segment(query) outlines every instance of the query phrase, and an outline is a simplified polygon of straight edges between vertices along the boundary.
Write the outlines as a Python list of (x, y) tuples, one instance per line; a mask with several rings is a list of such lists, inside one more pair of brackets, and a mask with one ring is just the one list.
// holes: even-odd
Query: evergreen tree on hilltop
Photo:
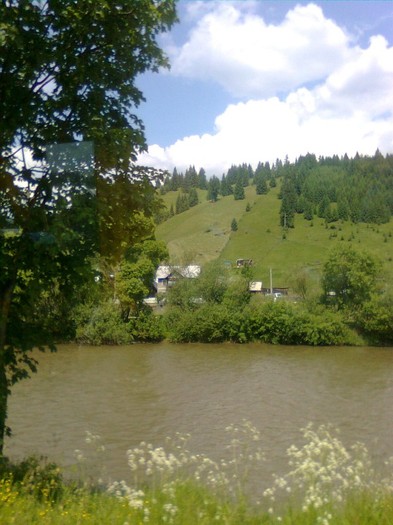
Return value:
[(293, 179), (289, 177), (286, 177), (283, 182), (283, 185), (281, 191), (281, 196), (282, 200), (280, 212), (280, 226), (294, 228), (294, 218), (296, 210), (298, 196), (297, 195)]
[(313, 207), (311, 202), (309, 201), (305, 201), (304, 212), (304, 219), (308, 220), (309, 221), (313, 220)]
[(263, 176), (258, 176), (258, 178), (256, 184), (256, 193), (259, 195), (268, 193), (268, 188), (266, 180)]
[(227, 180), (230, 185), (234, 185), (240, 179), (244, 187), (247, 187), (249, 184), (249, 180), (253, 175), (253, 171), (251, 166), (244, 163), (244, 164), (237, 166), (233, 165), (229, 168), (226, 176)]
[(234, 199), (237, 200), (241, 200), (245, 199), (245, 194), (244, 187), (242, 181), (243, 180), (239, 178), (235, 185), (234, 192)]
[(218, 200), (218, 196), (220, 191), (220, 182), (218, 178), (219, 177), (214, 176), (208, 181), (207, 196), (207, 200), (209, 200), (213, 202), (215, 202)]
[(172, 176), (169, 182), (169, 188), (167, 188), (171, 191), (176, 191), (179, 189), (180, 185), (180, 177), (176, 168), (176, 166), (173, 171)]
[(323, 218), (325, 218), (326, 214), (327, 211), (330, 205), (330, 203), (329, 199), (326, 194), (319, 204), (318, 209), (318, 217)]
[(176, 214), (179, 214), (189, 209), (190, 205), (189, 202), (189, 198), (187, 194), (179, 194), (176, 201)]
[(192, 187), (190, 190), (189, 195), (189, 200), (188, 198), (189, 203), (189, 207), (192, 207), (198, 204), (199, 202), (198, 194), (196, 188)]
[(220, 187), (220, 192), (223, 197), (226, 196), (233, 194), (232, 186), (230, 185), (226, 176), (224, 175), (222, 175), (222, 177)]
[(198, 173), (198, 179), (197, 186), (199, 189), (206, 190), (207, 188), (207, 181), (205, 169), (201, 168)]
[(194, 166), (190, 166), (186, 171), (184, 177), (183, 187), (184, 191), (189, 192), (191, 188), (196, 188), (198, 185), (198, 175), (196, 171)]

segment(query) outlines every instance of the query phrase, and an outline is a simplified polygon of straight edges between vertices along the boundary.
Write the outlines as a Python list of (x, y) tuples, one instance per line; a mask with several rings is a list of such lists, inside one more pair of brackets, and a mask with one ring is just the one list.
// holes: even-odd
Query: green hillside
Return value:
[[(156, 237), (166, 243), (169, 250), (171, 262), (184, 263), (194, 262), (202, 265), (208, 261), (219, 258), (231, 235), (231, 222), (233, 218), (240, 222), (245, 212), (247, 200), (234, 201), (233, 196), (222, 198), (214, 203), (206, 200), (206, 191), (199, 190), (200, 204), (182, 213), (171, 218), (157, 227)], [(163, 197), (165, 204), (169, 207), (176, 202), (177, 192), (170, 192)], [(246, 193), (255, 201), (255, 189), (250, 187)]]
[[(393, 278), (393, 221), (380, 225), (344, 222), (339, 221), (325, 225), (325, 220), (315, 217), (313, 221), (306, 221), (302, 215), (295, 215), (295, 227), (288, 229), (285, 233), (279, 222), (279, 211), (281, 202), (278, 198), (278, 188), (271, 189), (267, 195), (256, 195), (255, 186), (248, 186), (246, 190), (246, 199), (235, 201), (233, 196), (222, 197), (215, 203), (206, 201), (206, 192), (199, 190), (200, 204), (182, 213), (171, 218), (157, 227), (156, 236), (167, 243), (172, 263), (189, 263), (194, 262), (202, 265), (208, 261), (215, 259), (234, 262), (239, 258), (248, 258), (253, 260), (254, 279), (262, 281), (268, 287), (271, 268), (274, 286), (290, 287), (294, 277), (301, 270), (306, 272), (317, 284), (321, 268), (331, 248), (337, 243), (352, 243), (354, 247), (366, 250), (380, 258), (383, 262), (385, 287), (390, 289)], [(162, 197), (168, 207), (176, 202), (177, 192), (169, 192)], [(231, 231), (231, 222), (234, 217), (238, 223), (238, 229), (235, 233)], [(246, 211), (247, 202), (251, 207), (250, 211)]]

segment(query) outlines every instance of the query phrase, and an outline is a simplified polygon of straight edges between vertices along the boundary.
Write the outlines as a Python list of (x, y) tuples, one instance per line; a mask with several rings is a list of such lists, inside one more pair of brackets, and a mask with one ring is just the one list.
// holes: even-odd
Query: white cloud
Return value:
[(325, 18), (320, 8), (313, 4), (291, 10), (280, 25), (270, 27), (254, 14), (244, 14), (231, 3), (214, 3), (214, 9), (204, 14), (189, 40), (179, 51), (175, 59), (174, 69), (177, 74), (211, 78), (221, 83), (234, 92), (254, 93), (253, 99), (229, 105), (215, 120), (215, 133), (199, 136), (195, 135), (183, 138), (166, 149), (154, 144), (140, 162), (169, 169), (176, 167), (183, 170), (190, 165), (204, 168), (210, 175), (215, 174), (219, 176), (233, 164), (250, 163), (255, 167), (259, 161), (283, 159), (287, 154), (291, 160), (310, 151), (316, 155), (373, 154), (378, 147), (384, 153), (393, 152), (393, 50), (383, 36), (372, 37), (367, 48), (354, 47), (344, 32), (333, 22)]
[(318, 92), (325, 107), (343, 116), (358, 111), (366, 112), (371, 119), (387, 112), (393, 112), (393, 99), (392, 95), (393, 79), (393, 49), (381, 35), (371, 38), (369, 47), (361, 52), (351, 61), (347, 62), (331, 74)]
[(275, 98), (232, 105), (216, 119), (217, 132), (213, 135), (193, 136), (187, 137), (164, 149), (156, 145), (149, 148), (149, 153), (140, 158), (142, 163), (172, 170), (175, 166), (182, 171), (191, 165), (204, 168), (209, 175), (215, 174), (221, 176), (232, 164), (249, 163), (255, 167), (259, 161), (274, 161), (278, 158), (284, 159), (287, 154), (291, 160), (308, 152), (326, 156), (347, 153), (352, 157), (358, 152), (372, 155), (378, 147), (385, 153), (393, 150), (393, 132), (392, 119), (375, 121), (368, 119), (367, 115), (360, 111), (344, 117), (319, 114), (315, 109), (315, 97), (313, 93), (303, 88), (297, 92), (292, 94), (284, 101)]
[[(181, 47), (170, 49), (172, 68), (172, 74), (196, 79), (214, 80), (231, 93), (238, 96), (270, 96), (278, 92), (286, 92), (305, 83), (319, 81), (336, 68), (358, 50), (349, 46), (349, 36), (334, 22), (324, 17), (321, 8), (314, 4), (296, 7), (288, 12), (284, 20), (278, 25), (269, 25), (259, 16), (247, 7), (247, 3), (213, 2), (208, 13), (204, 14), (190, 34), (189, 40)], [(191, 2), (190, 9), (195, 7)]]

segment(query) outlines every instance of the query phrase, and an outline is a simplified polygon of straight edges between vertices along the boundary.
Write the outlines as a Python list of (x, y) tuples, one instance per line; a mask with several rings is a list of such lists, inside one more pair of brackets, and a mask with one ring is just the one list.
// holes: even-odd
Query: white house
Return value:
[(156, 289), (157, 293), (165, 293), (170, 286), (180, 277), (187, 278), (195, 278), (199, 276), (202, 268), (198, 265), (178, 266), (162, 265), (157, 268), (157, 269), (154, 281), (154, 285)]

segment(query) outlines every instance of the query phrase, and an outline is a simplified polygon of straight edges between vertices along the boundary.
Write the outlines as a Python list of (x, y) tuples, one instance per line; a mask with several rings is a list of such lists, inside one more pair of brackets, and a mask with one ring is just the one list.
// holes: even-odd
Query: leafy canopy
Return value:
[(137, 154), (146, 148), (143, 123), (134, 112), (144, 96), (135, 83), (138, 74), (169, 65), (157, 42), (157, 36), (170, 28), (176, 20), (175, 0), (5, 0), (0, 3), (0, 279), (0, 453), (4, 434), (8, 393), (12, 384), (35, 368), (35, 363), (26, 352), (34, 347), (47, 345), (52, 328), (41, 313), (46, 311), (52, 291), (72, 303), (76, 298), (81, 285), (91, 278), (92, 268), (89, 259), (98, 252), (113, 264), (118, 264), (130, 244), (151, 238), (154, 229), (151, 219), (155, 205), (151, 172), (132, 166)]
[(355, 308), (368, 300), (376, 290), (376, 285), (381, 266), (379, 261), (369, 253), (358, 251), (354, 249), (351, 245), (346, 246), (338, 246), (332, 251), (323, 269), (322, 287), (326, 296), (330, 295), (338, 308), (348, 307)]

